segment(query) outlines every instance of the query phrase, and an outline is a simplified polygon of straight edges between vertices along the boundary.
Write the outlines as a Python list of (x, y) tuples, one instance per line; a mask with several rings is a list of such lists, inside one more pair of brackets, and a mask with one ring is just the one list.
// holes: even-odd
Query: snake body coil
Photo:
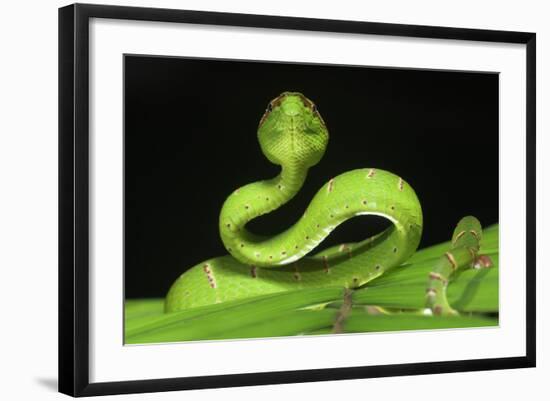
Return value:
[[(270, 161), (281, 166), (281, 173), (274, 178), (245, 185), (232, 193), (225, 202), (220, 213), (219, 224), (221, 238), (230, 255), (209, 259), (193, 267), (181, 275), (170, 288), (165, 303), (165, 310), (169, 312), (205, 305), (287, 290), (311, 287), (339, 286), (350, 288), (361, 286), (391, 268), (404, 262), (416, 251), (422, 232), (422, 211), (414, 190), (401, 178), (389, 172), (372, 168), (351, 170), (333, 178), (317, 192), (304, 214), (292, 227), (272, 237), (262, 237), (247, 231), (246, 224), (252, 219), (275, 210), (293, 198), (305, 181), (308, 169), (318, 163), (324, 154), (328, 141), (328, 131), (314, 104), (299, 92), (285, 92), (270, 102), (258, 128), (258, 138), (263, 152)], [(335, 246), (313, 256), (307, 256), (336, 226), (357, 215), (376, 215), (385, 217), (393, 223), (388, 229), (361, 242)]]

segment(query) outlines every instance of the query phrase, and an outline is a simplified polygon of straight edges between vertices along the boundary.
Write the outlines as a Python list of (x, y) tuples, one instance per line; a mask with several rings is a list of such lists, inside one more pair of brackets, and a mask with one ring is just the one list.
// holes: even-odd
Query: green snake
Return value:
[[(172, 312), (195, 307), (283, 291), (315, 287), (338, 286), (351, 289), (359, 287), (406, 261), (416, 250), (421, 239), (423, 219), (420, 203), (413, 189), (404, 179), (389, 172), (373, 168), (366, 168), (349, 171), (330, 179), (315, 195), (301, 218), (288, 229), (268, 238), (250, 232), (246, 227), (249, 221), (275, 210), (292, 199), (302, 187), (309, 169), (322, 159), (328, 143), (328, 130), (314, 103), (299, 92), (284, 92), (270, 102), (260, 121), (257, 134), (262, 151), (269, 161), (282, 167), (277, 177), (244, 185), (229, 195), (222, 207), (219, 219), (220, 236), (229, 255), (208, 259), (185, 271), (172, 285), (165, 299), (165, 312)], [(392, 223), (386, 230), (361, 242), (344, 244), (332, 247), (312, 256), (306, 256), (340, 224), (358, 215), (375, 215), (384, 217)], [(458, 239), (459, 246), (449, 252), (455, 252), (456, 266), (472, 264), (476, 259), (481, 229), (475, 218), (469, 217), (458, 223), (462, 231), (476, 230), (475, 244), (471, 244), (472, 234)], [(444, 290), (450, 274), (442, 265), (431, 274), (426, 292), (427, 306), (437, 313), (452, 313), (446, 302)]]

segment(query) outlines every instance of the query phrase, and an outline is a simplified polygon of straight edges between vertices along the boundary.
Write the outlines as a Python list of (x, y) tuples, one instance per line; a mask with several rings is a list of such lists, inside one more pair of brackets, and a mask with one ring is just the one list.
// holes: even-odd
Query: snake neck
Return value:
[(257, 235), (247, 230), (245, 226), (250, 221), (260, 216), (268, 213), (278, 208), (293, 198), (301, 188), (307, 176), (307, 168), (294, 164), (287, 164), (282, 166), (280, 174), (273, 178), (252, 183), (237, 189), (229, 196), (223, 205), (220, 215), (219, 224), (220, 235), (226, 249), (234, 257), (243, 263), (261, 266), (267, 266), (280, 263), (287, 255), (269, 255), (265, 261), (265, 255), (262, 256), (264, 242), (269, 238)]

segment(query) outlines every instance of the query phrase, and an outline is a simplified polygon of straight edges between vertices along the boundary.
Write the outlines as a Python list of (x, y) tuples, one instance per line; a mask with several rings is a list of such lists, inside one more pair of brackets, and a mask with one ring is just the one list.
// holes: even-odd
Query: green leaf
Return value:
[[(365, 287), (354, 292), (353, 299), (355, 303), (377, 305), (395, 308), (425, 308), (425, 293), (428, 280), (428, 275), (434, 265), (428, 260), (405, 265), (391, 271), (370, 283)], [(494, 267), (478, 270), (470, 269), (457, 273), (452, 279), (448, 286), (447, 293), (450, 304), (459, 311), (476, 312), (497, 312), (499, 304), (498, 279), (499, 275), (497, 254), (490, 255), (494, 263)]]
[[(152, 343), (198, 340), (287, 336), (305, 334), (330, 334), (343, 299), (343, 288), (320, 288), (284, 292), (190, 309), (186, 311), (164, 314), (164, 299), (149, 299), (127, 300), (125, 304), (125, 340), (127, 344)], [(425, 308), (425, 296), (428, 274), (433, 268), (434, 263), (450, 246), (450, 241), (417, 251), (407, 263), (389, 271), (352, 294), (353, 307), (343, 324), (345, 332), (389, 331), (467, 327), (493, 326), (498, 324), (498, 317), (499, 289), (498, 224), (484, 229), (480, 252), (489, 255), (495, 264), (492, 268), (478, 270), (468, 269), (453, 275), (447, 291), (450, 304), (462, 314), (457, 317), (441, 317), (423, 316), (420, 312)], [(389, 314), (377, 315), (367, 314), (365, 306), (377, 306), (385, 308)]]
[(199, 340), (214, 338), (225, 338), (226, 334), (243, 327), (280, 316), (284, 312), (291, 312), (301, 308), (316, 304), (329, 302), (342, 297), (343, 289), (339, 288), (320, 288), (315, 289), (291, 291), (251, 298), (244, 301), (228, 302), (207, 307), (193, 308), (186, 311), (167, 314), (153, 318), (149, 322), (138, 327), (127, 323), (131, 330), (126, 329), (126, 343), (161, 342)]
[(364, 313), (354, 313), (344, 322), (344, 328), (347, 333), (370, 332), (392, 331), (413, 330), (438, 329), (454, 328), (475, 327), (494, 326), (498, 325), (498, 320), (476, 316), (461, 316), (443, 317), (421, 316), (412, 314), (380, 315), (375, 316)]

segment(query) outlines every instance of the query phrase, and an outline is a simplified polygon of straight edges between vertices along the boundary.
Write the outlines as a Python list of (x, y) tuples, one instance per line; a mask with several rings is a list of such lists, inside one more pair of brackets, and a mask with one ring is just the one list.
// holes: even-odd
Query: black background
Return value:
[[(126, 55), (125, 63), (125, 294), (127, 298), (164, 296), (172, 283), (183, 271), (208, 258), (226, 254), (218, 234), (218, 213), (226, 197), (239, 186), (276, 175), (280, 171), (263, 156), (256, 138), (257, 125), (269, 100), (286, 90), (299, 91), (315, 102), (328, 127), (330, 136), (327, 152), (319, 164), (311, 169), (306, 184), (292, 201), (275, 212), (253, 221), (249, 228), (260, 233), (272, 234), (286, 228), (299, 218), (317, 190), (332, 177), (350, 169), (372, 167), (390, 171), (404, 178), (415, 190), (421, 202), (424, 215), (424, 230), (421, 247), (450, 239), (455, 224), (465, 214), (474, 214), (485, 226), (498, 221), (498, 74), (357, 67), (211, 60)], [(350, 220), (336, 229), (318, 249), (338, 243), (361, 240), (388, 225), (381, 218), (364, 216)]]

